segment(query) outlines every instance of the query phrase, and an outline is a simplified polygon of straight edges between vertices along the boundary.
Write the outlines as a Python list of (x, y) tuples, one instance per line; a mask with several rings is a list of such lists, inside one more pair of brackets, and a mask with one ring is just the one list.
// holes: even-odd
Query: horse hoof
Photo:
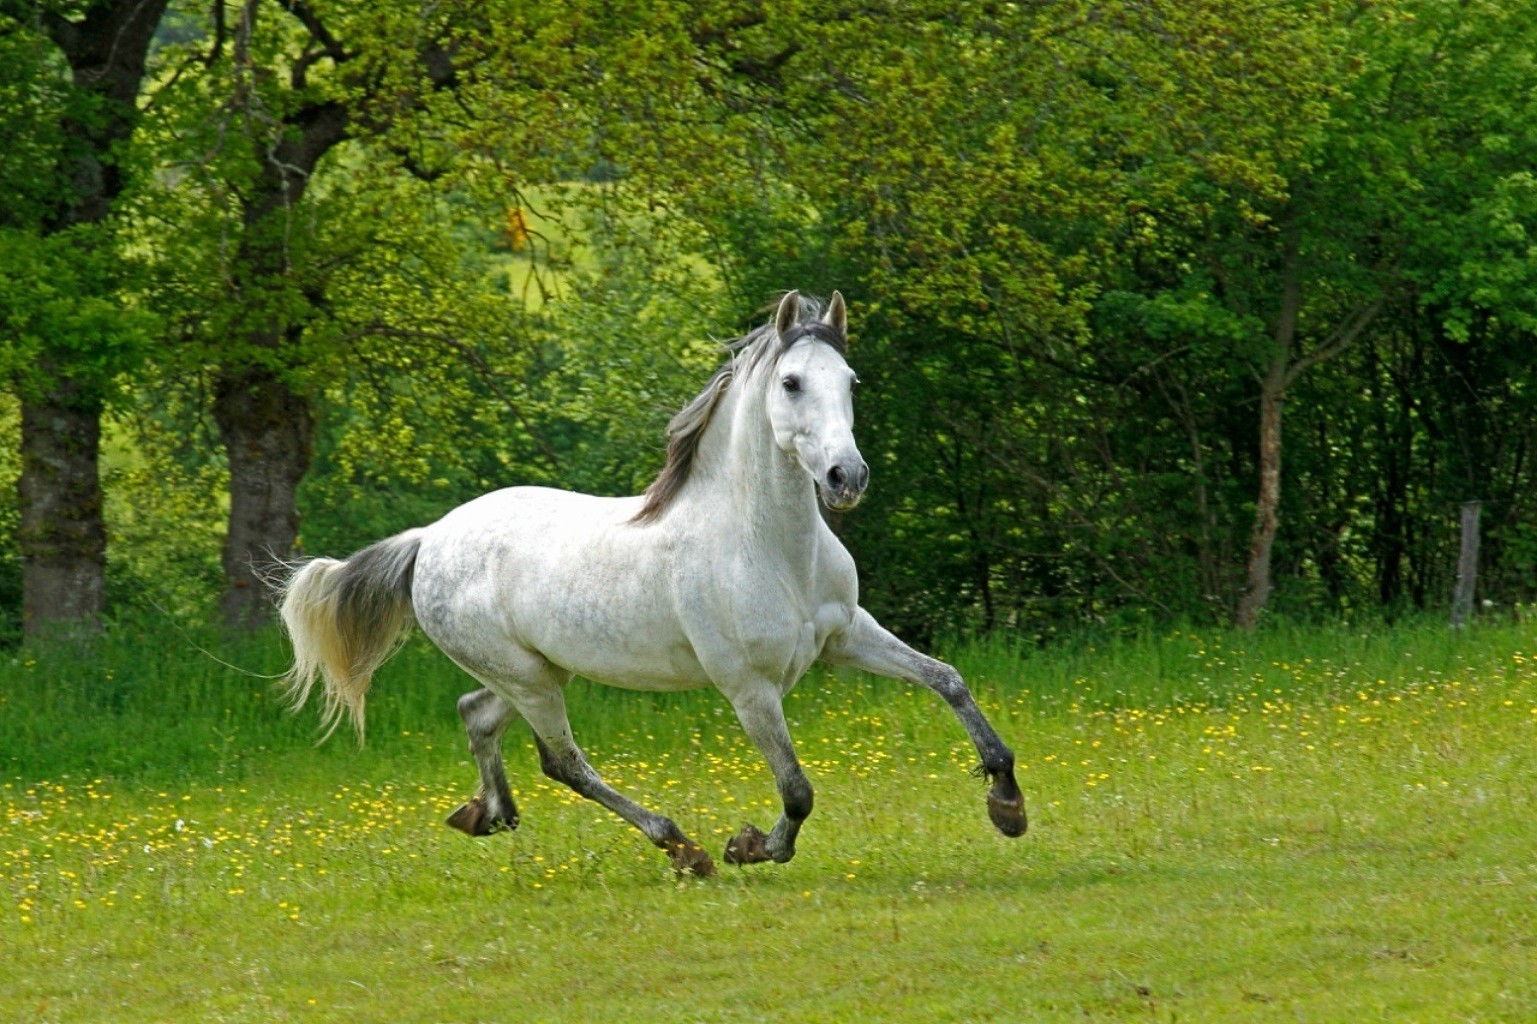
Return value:
[(460, 806), (446, 820), (446, 824), (473, 837), (487, 836), (504, 829), (516, 827), (516, 821), (509, 823), (499, 818), (490, 817), (484, 799), (477, 796)]
[(667, 850), (674, 872), (680, 877), (690, 875), (701, 878), (712, 877), (717, 873), (713, 861), (706, 851), (698, 844), (687, 841), (672, 844)]
[(767, 848), (767, 835), (751, 824), (746, 824), (738, 835), (727, 841), (724, 857), (727, 863), (742, 865), (766, 862), (772, 859)]
[(1016, 838), (1025, 834), (1028, 826), (1022, 795), (1016, 795), (1011, 798), (1003, 798), (990, 792), (988, 796), (988, 809), (990, 818), (996, 829), (1003, 835), (1010, 838)]

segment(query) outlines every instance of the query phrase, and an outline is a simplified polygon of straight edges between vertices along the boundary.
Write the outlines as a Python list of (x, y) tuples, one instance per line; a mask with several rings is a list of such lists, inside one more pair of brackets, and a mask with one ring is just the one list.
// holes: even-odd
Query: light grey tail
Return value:
[(305, 704), (317, 679), (323, 680), (324, 704), (322, 715), (325, 739), (335, 730), (344, 714), (351, 719), (361, 743), (363, 737), (365, 700), (374, 671), (398, 650), (413, 622), (411, 588), (422, 530), (416, 529), (373, 544), (344, 561), (321, 557), (302, 563), (282, 587), (280, 614), (294, 648), (294, 665), (285, 678), (288, 695), (296, 711)]

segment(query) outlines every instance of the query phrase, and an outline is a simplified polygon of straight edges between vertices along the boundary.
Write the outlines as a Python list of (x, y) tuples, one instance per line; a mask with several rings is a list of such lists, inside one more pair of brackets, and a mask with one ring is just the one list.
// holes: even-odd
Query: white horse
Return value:
[(676, 871), (709, 876), (715, 868), (708, 854), (670, 819), (644, 808), (607, 785), (586, 761), (569, 728), (563, 690), (573, 675), (631, 689), (667, 691), (716, 686), (773, 770), (784, 812), (768, 835), (749, 824), (725, 846), (728, 863), (788, 862), (814, 797), (787, 730), (781, 701), (814, 661), (850, 666), (928, 687), (945, 699), (973, 740), (992, 785), (987, 800), (992, 823), (1007, 837), (1023, 835), (1027, 823), (1010, 749), (998, 739), (955, 669), (904, 645), (860, 607), (854, 560), (818, 514), (817, 493), (833, 509), (853, 508), (869, 480), (852, 432), (854, 374), (845, 361), (847, 313), (836, 291), (826, 308), (791, 291), (780, 303), (773, 321), (731, 344), (731, 358), (670, 424), (666, 467), (643, 496), (609, 498), (534, 487), (505, 488), (469, 502), (434, 523), (376, 543), (344, 561), (320, 558), (303, 563), (286, 582), (280, 608), (296, 654), (287, 682), (296, 708), (323, 678), (326, 725), (333, 730), (345, 713), (362, 733), (364, 702), (373, 672), (394, 652), (413, 619), (433, 642), (483, 686), (457, 702), (480, 775), (480, 792), (447, 820), (473, 836), (519, 824), (499, 749), (502, 735), (515, 713), (532, 727), (544, 772), (629, 821), (669, 855)]

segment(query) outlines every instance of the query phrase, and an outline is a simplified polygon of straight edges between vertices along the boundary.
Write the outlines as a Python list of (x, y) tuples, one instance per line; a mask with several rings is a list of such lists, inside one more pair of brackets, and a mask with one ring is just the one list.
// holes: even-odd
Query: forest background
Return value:
[(1483, 503), (1480, 602), (1503, 615), (1537, 594), (1537, 249), (1537, 6), (1530, 2), (1145, 0), (1025, 3), (672, 2), (0, 0), (0, 477), (0, 615), (5, 639), (143, 613), (250, 629), (268, 620), (262, 565), (296, 553), (340, 556), (496, 487), (530, 482), (603, 493), (638, 492), (660, 467), (666, 422), (723, 356), (713, 341), (742, 334), (786, 288), (850, 299), (860, 444), (873, 472), (866, 503), (834, 524), (862, 564), (864, 603), (913, 640), (1002, 628), (1038, 641), (1085, 626), (1398, 615), (1451, 602), (1463, 502)]

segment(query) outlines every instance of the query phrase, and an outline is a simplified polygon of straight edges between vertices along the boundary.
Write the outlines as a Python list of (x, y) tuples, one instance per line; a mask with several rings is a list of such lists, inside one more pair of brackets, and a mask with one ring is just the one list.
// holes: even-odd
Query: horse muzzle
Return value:
[(833, 464), (819, 483), (823, 501), (831, 510), (844, 511), (854, 508), (859, 503), (867, 486), (869, 478), (869, 467), (863, 460), (857, 458)]

